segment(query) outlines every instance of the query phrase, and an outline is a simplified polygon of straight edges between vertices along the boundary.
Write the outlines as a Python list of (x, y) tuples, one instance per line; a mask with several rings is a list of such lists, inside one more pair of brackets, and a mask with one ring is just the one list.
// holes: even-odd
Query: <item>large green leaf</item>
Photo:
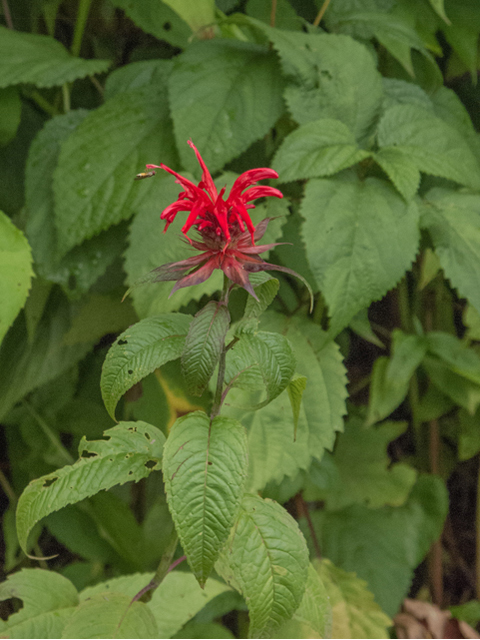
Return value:
[(188, 390), (194, 395), (201, 395), (206, 387), (220, 358), (225, 342), (225, 338), (230, 325), (230, 316), (227, 306), (222, 302), (211, 301), (196, 314), (190, 325), (181, 358), (182, 370)]
[(217, 567), (222, 576), (243, 594), (249, 607), (250, 621), (249, 638), (262, 638), (269, 637), (271, 632), (290, 619), (297, 609), (304, 595), (307, 581), (309, 561), (305, 542), (296, 522), (282, 507), (273, 501), (252, 495), (246, 495), (243, 500), (240, 513)]
[(282, 182), (318, 177), (329, 176), (357, 163), (369, 156), (368, 152), (360, 149), (356, 143), (354, 134), (342, 121), (329, 118), (324, 118), (304, 124), (287, 136), (276, 153), (272, 166), (277, 171)]
[(104, 96), (105, 100), (109, 100), (119, 94), (127, 91), (141, 88), (149, 84), (157, 84), (161, 82), (165, 82), (172, 69), (173, 64), (172, 60), (158, 59), (144, 60), (137, 62), (132, 62), (126, 65), (119, 67), (109, 74), (105, 84), (105, 89)]
[(380, 150), (372, 155), (374, 159), (387, 175), (402, 196), (407, 200), (411, 200), (416, 193), (420, 184), (420, 171), (405, 152), (401, 148), (393, 147), (387, 147)]
[(112, 486), (130, 481), (137, 481), (149, 475), (151, 471), (161, 467), (162, 449), (165, 438), (157, 428), (144, 422), (131, 423), (125, 421), (103, 433), (109, 439), (88, 442), (84, 437), (79, 444), (80, 459), (72, 465), (68, 465), (52, 473), (32, 481), (26, 488), (20, 498), (17, 508), (17, 529), (20, 545), (25, 551), (29, 533), (34, 525), (45, 516), (65, 506), (82, 500)]
[(234, 522), (241, 501), (247, 470), (247, 442), (245, 429), (238, 421), (218, 415), (212, 422), (205, 413), (198, 411), (178, 419), (172, 428), (166, 443), (164, 453), (164, 478), (168, 502), (181, 543), (191, 567), (201, 586), (205, 583)]
[(0, 211), (0, 298), (2, 302), (0, 306), (0, 343), (19, 312), (24, 305), (28, 295), (33, 274), (31, 250), (29, 244), (21, 230), (17, 228), (5, 214)]
[(105, 72), (110, 65), (110, 61), (97, 59), (87, 60), (74, 57), (65, 49), (61, 43), (48, 36), (27, 33), (13, 30), (0, 25), (0, 87), (5, 87), (13, 84), (30, 83), (40, 87), (50, 87), (63, 84), (85, 76)]
[(190, 27), (194, 32), (201, 31), (202, 27), (209, 26), (211, 30), (215, 19), (215, 4), (214, 0), (163, 0), (164, 3), (172, 8)]
[(154, 616), (148, 606), (141, 602), (132, 602), (130, 597), (120, 593), (108, 591), (94, 595), (80, 604), (66, 623), (62, 638), (158, 638), (158, 631)]
[(362, 182), (358, 180), (322, 179), (311, 180), (307, 185), (301, 211), (305, 219), (303, 234), (311, 269), (328, 305), (331, 318), (330, 328), (332, 333), (338, 333), (351, 319), (360, 310), (381, 297), (398, 282), (415, 258), (419, 241), (418, 212), (415, 202), (407, 203), (385, 182), (374, 178), (369, 178)]
[(444, 189), (433, 189), (426, 194), (425, 203), (421, 211), (421, 226), (428, 230), (435, 247), (435, 252), (439, 259), (447, 277), (458, 290), (460, 295), (467, 297), (476, 310), (480, 312), (480, 291), (478, 285), (480, 274), (480, 195), (460, 193)]
[(388, 108), (380, 120), (378, 127), (378, 143), (380, 147), (389, 149), (394, 148), (401, 153), (419, 170), (437, 176), (444, 177), (473, 188), (480, 188), (480, 165), (463, 136), (458, 131), (436, 116), (430, 110), (411, 104), (404, 104)]
[(103, 400), (110, 415), (115, 419), (115, 408), (122, 395), (135, 384), (167, 362), (181, 356), (191, 317), (183, 314), (165, 314), (142, 320), (123, 332), (109, 350), (102, 369), (101, 386)]
[(159, 156), (167, 164), (175, 163), (176, 154), (171, 130), (165, 84), (159, 77), (159, 82), (142, 88), (119, 94), (88, 115), (62, 144), (57, 168), (54, 174), (53, 186), (55, 199), (55, 220), (58, 232), (59, 250), (62, 255), (75, 246), (113, 225), (131, 216), (149, 186), (132, 180), (146, 163), (158, 161)]
[(283, 82), (275, 54), (258, 45), (224, 39), (214, 39), (194, 43), (178, 57), (169, 82), (170, 105), (175, 128), (175, 136), (183, 165), (195, 174), (200, 171), (195, 155), (185, 142), (191, 137), (211, 172), (215, 172), (248, 148), (252, 143), (266, 135), (284, 110), (282, 96)]
[(368, 590), (365, 581), (361, 580), (353, 573), (348, 573), (332, 564), (327, 558), (322, 561), (315, 560), (314, 565), (323, 581), (330, 598), (330, 605), (332, 609), (332, 638), (390, 638), (389, 628), (392, 624), (390, 618), (385, 614), (374, 600), (373, 594)]
[(52, 571), (37, 569), (24, 569), (9, 576), (0, 586), (0, 601), (12, 598), (22, 599), (23, 605), (21, 609), (11, 615), (6, 622), (1, 622), (0, 627), (3, 637), (16, 638), (48, 638), (61, 637), (67, 618), (71, 615), (79, 601), (77, 591), (71, 582), (59, 574)]

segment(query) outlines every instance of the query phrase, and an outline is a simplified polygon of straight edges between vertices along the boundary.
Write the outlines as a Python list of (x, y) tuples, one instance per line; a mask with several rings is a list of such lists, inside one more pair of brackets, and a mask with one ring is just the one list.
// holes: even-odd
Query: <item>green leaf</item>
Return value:
[(309, 565), (307, 581), (304, 595), (302, 600), (292, 619), (277, 630), (272, 637), (289, 639), (292, 638), (332, 638), (332, 608), (330, 602), (330, 595), (328, 595), (324, 585), (315, 567), (318, 563)]
[(428, 351), (448, 363), (454, 372), (479, 385), (480, 385), (480, 357), (473, 349), (469, 348), (465, 343), (455, 336), (439, 331), (430, 331), (426, 337), (426, 344)]
[(22, 608), (10, 616), (0, 629), (4, 637), (15, 638), (42, 637), (46, 638), (61, 637), (66, 620), (72, 613), (78, 602), (78, 594), (72, 583), (58, 573), (37, 569), (24, 569), (7, 577), (6, 581), (0, 584), (0, 601), (12, 598), (18, 598), (22, 600), (23, 604)]
[(433, 189), (427, 193), (424, 207), (421, 212), (421, 226), (428, 230), (435, 248), (435, 252), (438, 257), (447, 277), (454, 287), (458, 289), (460, 296), (466, 296), (472, 305), (480, 312), (480, 292), (478, 286), (480, 275), (480, 230), (478, 222), (480, 215), (480, 195), (460, 193), (444, 189)]
[(420, 182), (420, 172), (417, 167), (411, 160), (408, 153), (400, 148), (392, 147), (387, 147), (380, 150), (372, 155), (373, 158), (388, 176), (401, 195), (408, 201), (414, 197), (418, 189)]
[(444, 4), (444, 0), (429, 0), (430, 4), (437, 14), (449, 25), (450, 21), (445, 12)]
[(32, 481), (26, 488), (20, 498), (17, 508), (17, 531), (21, 547), (25, 551), (29, 533), (34, 525), (45, 516), (65, 506), (82, 500), (104, 489), (130, 481), (136, 481), (149, 475), (151, 471), (161, 467), (162, 447), (165, 439), (162, 433), (154, 427), (143, 422), (132, 423), (124, 422), (108, 430), (103, 434), (109, 439), (88, 442), (83, 437), (79, 446), (80, 459), (72, 465), (68, 465), (52, 473)]
[(432, 382), (440, 391), (451, 399), (456, 404), (466, 409), (469, 413), (473, 415), (480, 404), (480, 386), (462, 375), (455, 373), (450, 365), (435, 357), (426, 356), (423, 361), (422, 366), (426, 371)]
[[(119, 67), (109, 74), (106, 81), (104, 91), (104, 99), (109, 100), (113, 98), (117, 95), (132, 90), (138, 89), (147, 85), (165, 83), (172, 69), (173, 64), (172, 60), (156, 59), (151, 60), (143, 60), (139, 62), (132, 62), (126, 65)], [(143, 3), (143, 7), (147, 3)]]
[(252, 143), (265, 136), (284, 111), (282, 95), (283, 83), (275, 54), (258, 45), (224, 39), (213, 39), (194, 43), (177, 58), (169, 83), (170, 106), (174, 123), (175, 136), (183, 165), (196, 175), (199, 169), (195, 155), (185, 142), (190, 138), (194, 141), (210, 171), (215, 172), (248, 148)]
[(477, 625), (480, 620), (480, 602), (477, 600), (471, 600), (460, 605), (452, 606), (449, 608), (451, 612), (453, 617), (459, 620), (463, 620), (469, 624), (473, 627)]
[(20, 96), (17, 88), (13, 87), (0, 89), (0, 147), (8, 144), (15, 136), (20, 123), (22, 106)]
[(236, 344), (227, 353), (225, 379), (227, 386), (255, 390), (264, 386), (266, 390), (266, 398), (257, 404), (248, 408), (254, 410), (266, 405), (278, 396), (288, 385), (295, 371), (296, 362), (294, 353), (287, 339), (276, 333), (260, 331), (255, 334), (244, 334)]
[(103, 400), (110, 415), (115, 419), (115, 409), (120, 398), (125, 392), (142, 379), (167, 362), (181, 356), (191, 317), (183, 314), (165, 314), (160, 316), (144, 319), (123, 332), (109, 350), (102, 369), (101, 386)]
[(308, 553), (305, 542), (296, 522), (281, 506), (270, 500), (251, 495), (245, 495), (239, 516), (218, 564), (217, 568), (225, 579), (240, 589), (248, 604), (250, 619), (249, 638), (262, 638), (269, 637), (270, 633), (292, 617), (304, 596), (308, 573)]
[(466, 141), (458, 131), (439, 118), (434, 116), (429, 110), (409, 104), (404, 104), (388, 108), (380, 120), (378, 127), (378, 143), (381, 148), (399, 148), (420, 171), (453, 180), (461, 184), (475, 188), (480, 188), (480, 166)]
[[(356, 503), (366, 504), (374, 510), (385, 505), (399, 506), (405, 503), (417, 478), (417, 472), (407, 464), (399, 463), (392, 464), (387, 452), (388, 445), (406, 431), (407, 424), (398, 422), (386, 422), (374, 427), (365, 427), (360, 419), (352, 417), (346, 424), (344, 433), (339, 434), (333, 455), (327, 462), (335, 465), (334, 475), (330, 472), (330, 481), (326, 486), (320, 487), (320, 491), (305, 495), (307, 500), (324, 500), (328, 509), (337, 510)], [(324, 461), (317, 464), (317, 473), (325, 469)], [(312, 472), (310, 478), (315, 485), (315, 476)]]
[(59, 250), (63, 255), (73, 247), (113, 225), (131, 216), (149, 187), (133, 181), (135, 175), (148, 162), (155, 161), (159, 156), (169, 165), (176, 162), (164, 82), (159, 82), (140, 89), (120, 94), (89, 114), (62, 144), (57, 168), (54, 174), (53, 186), (55, 199), (55, 220), (58, 232)]
[(354, 134), (343, 122), (329, 118), (323, 118), (303, 125), (286, 137), (275, 155), (272, 166), (277, 171), (282, 182), (318, 177), (329, 176), (357, 163), (368, 157), (370, 153), (360, 149), (356, 143)]
[[(277, 0), (275, 15), (275, 27), (278, 29), (297, 30), (301, 30), (302, 26), (302, 18), (296, 12), (288, 0)], [(263, 0), (248, 0), (244, 9), (248, 15), (269, 25), (271, 21), (271, 5)]]
[(468, 460), (477, 454), (480, 450), (480, 444), (479, 415), (478, 410), (473, 416), (464, 410), (460, 410), (458, 413), (458, 424), (459, 428), (458, 441), (458, 456), (459, 460)]
[(307, 383), (307, 378), (308, 377), (296, 374), (291, 380), (288, 385), (287, 390), (290, 401), (292, 407), (294, 427), (294, 438), (296, 439), (300, 410), (302, 399)]
[(181, 358), (182, 370), (186, 383), (188, 391), (194, 395), (202, 395), (217, 365), (225, 343), (225, 339), (230, 323), (230, 316), (227, 306), (222, 302), (211, 301), (199, 311), (191, 322), (185, 342)]
[(440, 536), (448, 509), (448, 496), (443, 480), (436, 477), (424, 475), (419, 478), (406, 504), (400, 507), (385, 506), (379, 509), (372, 509), (357, 504), (339, 511), (317, 511), (311, 514), (319, 542), (325, 556), (337, 565), (347, 571), (355, 571), (359, 577), (366, 581), (376, 600), (388, 615), (395, 615), (410, 588), (414, 570), (424, 558), (432, 543)]
[(31, 249), (24, 235), (11, 221), (4, 213), (0, 211), (0, 298), (3, 302), (0, 306), (0, 343), (26, 301), (31, 284), (31, 280), (33, 275)]
[(169, 6), (189, 25), (193, 32), (201, 31), (203, 27), (209, 26), (211, 29), (215, 20), (215, 4), (214, 0), (163, 0), (165, 4)]
[(205, 584), (221, 549), (228, 536), (238, 511), (247, 472), (247, 443), (245, 429), (239, 422), (219, 415), (212, 422), (205, 413), (198, 411), (178, 419), (172, 428), (166, 443), (164, 453), (164, 478), (168, 502), (182, 546), (192, 569), (201, 586)]
[(154, 36), (160, 40), (166, 41), (176, 47), (182, 48), (186, 48), (193, 33), (184, 20), (171, 8), (166, 3), (156, 0), (144, 0), (140, 3), (136, 0), (112, 0), (113, 5), (123, 10), (131, 20), (144, 31)]
[(255, 293), (258, 299), (257, 300), (252, 296), (247, 296), (247, 300), (243, 317), (235, 326), (235, 335), (239, 337), (243, 333), (252, 333), (256, 331), (258, 326), (258, 319), (271, 304), (278, 293), (279, 283), (278, 279), (267, 277), (268, 279), (260, 284), (254, 285)]
[(146, 604), (137, 601), (132, 603), (130, 598), (123, 594), (108, 591), (96, 595), (82, 602), (67, 622), (62, 638), (158, 638), (158, 631), (154, 616)]
[(61, 43), (48, 36), (27, 33), (12, 30), (0, 25), (0, 87), (23, 83), (30, 83), (40, 87), (49, 87), (61, 85), (89, 75), (105, 72), (110, 65), (110, 61), (97, 59), (87, 60), (71, 56)]
[(377, 358), (374, 365), (370, 387), (369, 406), (367, 423), (370, 425), (381, 420), (389, 415), (402, 403), (407, 394), (411, 377), (423, 359), (427, 351), (426, 341), (422, 337), (415, 335), (407, 335), (399, 330), (394, 330), (392, 337), (392, 355), (390, 359), (383, 357)]
[(385, 614), (374, 600), (373, 594), (367, 588), (367, 584), (353, 573), (348, 573), (332, 564), (327, 558), (321, 561), (315, 560), (314, 565), (325, 585), (330, 598), (330, 605), (332, 609), (333, 619), (332, 638), (390, 638), (389, 629), (393, 621)]
[(327, 179), (310, 180), (307, 185), (301, 209), (304, 219), (303, 236), (311, 269), (328, 305), (331, 319), (330, 330), (334, 335), (348, 324), (358, 311), (380, 298), (399, 281), (414, 259), (417, 251), (419, 238), (417, 205), (413, 202), (405, 203), (387, 183), (374, 178), (368, 178), (364, 181)]

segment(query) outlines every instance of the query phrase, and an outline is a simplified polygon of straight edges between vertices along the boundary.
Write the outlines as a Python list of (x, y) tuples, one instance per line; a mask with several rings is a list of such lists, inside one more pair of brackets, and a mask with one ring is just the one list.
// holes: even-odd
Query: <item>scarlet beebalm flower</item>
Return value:
[[(255, 228), (247, 210), (254, 208), (252, 201), (265, 196), (284, 197), (279, 190), (269, 186), (256, 184), (260, 180), (279, 177), (276, 172), (267, 168), (252, 169), (241, 174), (235, 181), (226, 200), (224, 200), (225, 188), (218, 192), (210, 174), (200, 154), (193, 143), (189, 140), (190, 147), (194, 150), (202, 170), (202, 179), (197, 185), (165, 165), (145, 165), (151, 176), (153, 169), (161, 168), (175, 176), (176, 182), (185, 189), (179, 195), (177, 201), (168, 206), (159, 217), (166, 222), (164, 233), (180, 211), (187, 211), (188, 216), (182, 230), (190, 245), (202, 253), (180, 261), (166, 264), (155, 269), (136, 282), (134, 286), (148, 282), (177, 281), (170, 295), (181, 288), (202, 283), (210, 277), (215, 269), (220, 269), (234, 283), (242, 287), (257, 298), (249, 277), (250, 273), (272, 270), (281, 271), (300, 278), (311, 291), (307, 282), (298, 274), (285, 267), (264, 262), (258, 255), (275, 247), (280, 243), (256, 244), (263, 236), (271, 218), (264, 219)], [(186, 235), (194, 226), (201, 239), (192, 239)]]

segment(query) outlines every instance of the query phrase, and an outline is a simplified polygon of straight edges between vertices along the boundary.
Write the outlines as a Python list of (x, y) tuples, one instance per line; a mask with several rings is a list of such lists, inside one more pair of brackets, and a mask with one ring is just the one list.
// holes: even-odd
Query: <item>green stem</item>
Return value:
[(313, 26), (319, 26), (320, 23), (329, 5), (331, 0), (324, 0), (324, 2), (322, 6), (313, 23)]
[[(222, 404), (222, 396), (225, 377), (226, 361), (226, 354), (228, 349), (224, 342), (219, 361), (219, 367), (218, 371), (216, 389), (212, 408), (210, 418), (212, 421), (218, 414)], [(221, 302), (228, 304), (228, 298), (230, 283), (230, 281), (226, 275), (224, 275), (223, 292), (222, 290)]]
[(277, 0), (271, 0), (271, 6), (270, 21), (270, 25), (271, 27), (275, 27), (276, 14), (277, 6)]
[(477, 487), (476, 518), (475, 522), (476, 534), (476, 566), (475, 573), (476, 591), (476, 595), (477, 599), (480, 599), (480, 464), (479, 466), (477, 476)]
[(53, 116), (58, 115), (57, 109), (52, 105), (40, 94), (38, 90), (35, 90), (30, 93), (28, 97), (29, 97), (44, 111), (49, 115)]
[(56, 449), (68, 464), (72, 464), (76, 461), (74, 459), (61, 443), (59, 439), (53, 431), (44, 420), (28, 402), (24, 400), (23, 405), (36, 421), (41, 428), (44, 433)]
[[(177, 560), (172, 566), (172, 560), (176, 550), (178, 542), (178, 537), (175, 529), (173, 529), (155, 574), (151, 581), (133, 597), (132, 603), (137, 600), (147, 602), (150, 600), (153, 592), (162, 582), (171, 569), (179, 563)], [(184, 558), (183, 556), (180, 560), (181, 562)]]
[(71, 47), (71, 52), (74, 56), (78, 56), (80, 53), (82, 41), (86, 23), (92, 0), (79, 0), (79, 4), (73, 39)]
[(398, 305), (400, 317), (400, 321), (402, 329), (406, 332), (411, 332), (412, 328), (412, 323), (410, 309), (409, 295), (407, 281), (405, 276), (400, 282), (397, 289), (398, 293)]
[(68, 83), (64, 83), (62, 86), (62, 90), (63, 106), (64, 113), (68, 113), (70, 111), (71, 107), (70, 95), (70, 91)]
[(13, 507), (17, 502), (17, 498), (7, 478), (0, 469), (0, 485)]

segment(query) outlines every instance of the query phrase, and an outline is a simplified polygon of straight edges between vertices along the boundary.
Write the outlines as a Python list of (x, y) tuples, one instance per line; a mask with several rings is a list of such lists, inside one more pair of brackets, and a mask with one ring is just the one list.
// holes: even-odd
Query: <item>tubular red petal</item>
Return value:
[(259, 168), (250, 170), (249, 170), (240, 175), (235, 181), (230, 192), (230, 197), (238, 197), (243, 190), (261, 180), (266, 179), (274, 179), (278, 178), (278, 174), (274, 170), (267, 168)]
[(166, 218), (170, 222), (172, 222), (176, 214), (180, 211), (190, 211), (194, 205), (190, 201), (182, 200), (178, 200), (165, 208), (160, 215), (160, 219), (165, 220)]
[(177, 178), (177, 182), (183, 186), (186, 192), (187, 197), (192, 198), (198, 197), (198, 193), (204, 193), (200, 188), (191, 181), (163, 164), (161, 164), (159, 168), (163, 169), (173, 175)]
[(273, 187), (260, 185), (262, 186), (253, 187), (243, 192), (240, 197), (243, 202), (249, 202), (253, 200), (257, 199), (261, 197), (267, 197), (272, 196), (280, 198), (283, 198), (283, 195), (281, 191)]
[(190, 139), (188, 142), (189, 146), (193, 149), (196, 155), (198, 161), (201, 167), (203, 172), (202, 176), (202, 180), (204, 187), (207, 191), (211, 197), (213, 204), (217, 198), (217, 191), (214, 183), (210, 173), (203, 160), (199, 152), (196, 147)]

